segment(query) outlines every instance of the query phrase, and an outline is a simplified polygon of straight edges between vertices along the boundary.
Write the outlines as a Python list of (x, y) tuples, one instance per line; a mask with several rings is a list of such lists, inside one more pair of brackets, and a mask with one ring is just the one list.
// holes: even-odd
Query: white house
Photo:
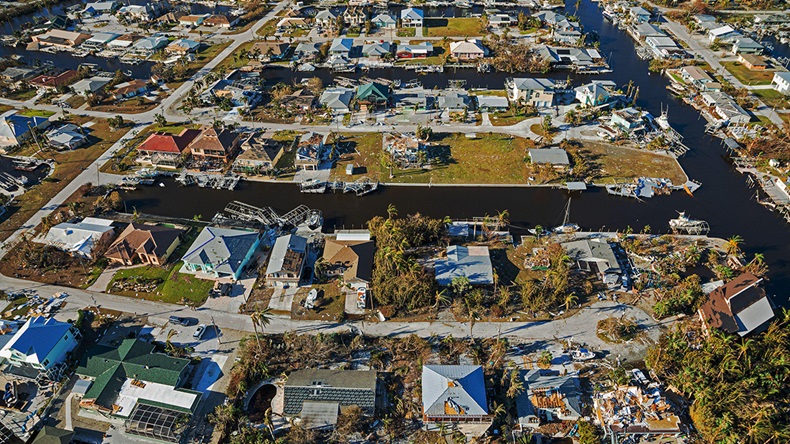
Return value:
[(737, 31), (728, 25), (726, 25), (716, 28), (710, 30), (708, 35), (710, 43), (714, 43), (716, 41), (729, 41), (741, 36), (740, 32)]
[(68, 353), (75, 349), (81, 334), (72, 324), (58, 321), (53, 318), (48, 319), (42, 316), (28, 318), (29, 319), (0, 350), (0, 357), (8, 361), (12, 367), (23, 369), (32, 369), (39, 372), (45, 372), (52, 369), (65, 361)]
[(293, 234), (278, 237), (272, 249), (268, 265), (266, 271), (266, 284), (271, 287), (286, 287), (290, 285), (297, 285), (301, 277), (304, 265), (304, 261), (308, 251), (307, 239)]
[(785, 94), (790, 94), (790, 72), (783, 71), (785, 72), (775, 72), (771, 85), (775, 91)]
[(424, 14), (423, 10), (419, 9), (411, 8), (406, 8), (401, 11), (401, 26), (405, 28), (410, 27), (422, 27), (424, 20)]
[(732, 54), (760, 54), (764, 51), (764, 47), (759, 43), (751, 38), (747, 37), (743, 37), (741, 38), (737, 38), (733, 41)]
[(88, 217), (77, 223), (63, 223), (56, 225), (50, 229), (44, 238), (42, 242), (80, 257), (87, 258), (92, 258), (96, 246), (104, 241), (108, 247), (115, 231), (111, 225), (114, 221), (110, 220)]
[(651, 13), (640, 6), (636, 6), (630, 8), (629, 14), (632, 20), (638, 23), (647, 23), (651, 17)]
[(464, 41), (456, 41), (450, 43), (450, 49), (451, 55), (459, 60), (474, 60), (486, 57), (488, 54), (488, 49), (483, 44), (481, 39), (469, 39)]
[(541, 108), (549, 107), (553, 105), (553, 101), (556, 91), (556, 87), (553, 80), (544, 78), (512, 78), (506, 80), (505, 84), (508, 98), (512, 102), (523, 102)]
[(616, 84), (611, 81), (593, 80), (592, 82), (578, 87), (574, 89), (575, 95), (575, 99), (583, 105), (594, 106), (598, 106), (607, 103), (610, 98), (610, 90), (616, 89)]
[(318, 12), (314, 18), (314, 23), (320, 28), (324, 28), (326, 29), (334, 27), (336, 22), (337, 16), (330, 11), (331, 10), (326, 9)]

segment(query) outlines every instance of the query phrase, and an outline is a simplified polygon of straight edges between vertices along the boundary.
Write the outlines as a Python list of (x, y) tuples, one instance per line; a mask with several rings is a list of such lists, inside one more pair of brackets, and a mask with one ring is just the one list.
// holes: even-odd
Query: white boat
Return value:
[(696, 220), (686, 216), (685, 212), (678, 212), (678, 218), (672, 219), (668, 222), (670, 227), (674, 233), (680, 233), (696, 235), (707, 234), (710, 229), (708, 223), (702, 220)]
[(563, 220), (563, 224), (552, 229), (553, 232), (559, 234), (568, 234), (573, 233), (580, 230), (580, 228), (577, 224), (569, 222), (569, 216), (571, 199), (569, 199), (566, 205), (564, 218)]
[(595, 353), (585, 348), (579, 348), (571, 351), (571, 356), (574, 361), (586, 361), (594, 359), (596, 357)]
[(307, 219), (307, 226), (313, 229), (320, 228), (323, 224), (323, 219), (321, 211), (317, 210), (312, 210), (309, 215)]

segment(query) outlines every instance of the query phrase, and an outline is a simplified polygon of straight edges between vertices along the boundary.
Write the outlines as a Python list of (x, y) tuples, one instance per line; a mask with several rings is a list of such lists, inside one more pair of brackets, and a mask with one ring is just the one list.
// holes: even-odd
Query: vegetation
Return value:
[(653, 308), (655, 315), (659, 318), (670, 316), (683, 313), (689, 315), (695, 313), (704, 300), (705, 295), (702, 290), (699, 276), (695, 274), (686, 278), (676, 285), (665, 287), (658, 291), (660, 298), (656, 303)]
[(630, 341), (636, 338), (641, 329), (634, 319), (610, 317), (599, 321), (597, 325), (598, 336), (607, 343), (621, 343)]
[(745, 85), (769, 85), (772, 81), (774, 74), (774, 70), (751, 70), (747, 67), (739, 62), (722, 62), (722, 65), (734, 76)]
[(202, 305), (208, 297), (209, 291), (213, 288), (214, 282), (197, 278), (193, 275), (179, 273), (178, 271), (183, 263), (179, 261), (167, 267), (148, 266), (118, 270), (107, 288), (111, 290), (117, 281), (136, 280), (140, 282), (155, 282), (154, 291), (116, 290), (111, 291), (115, 294), (131, 297), (135, 297), (175, 304), (188, 304), (196, 306)]
[(424, 33), (426, 37), (466, 37), (477, 36), (485, 34), (482, 22), (479, 18), (466, 17), (468, 18), (426, 18), (424, 21)]
[(691, 400), (690, 414), (695, 426), (705, 442), (714, 442), (723, 444), (785, 442), (790, 441), (790, 411), (786, 408), (790, 401), (790, 393), (787, 389), (790, 377), (790, 318), (786, 310), (781, 320), (774, 321), (765, 333), (751, 338), (742, 338), (713, 330), (707, 340), (701, 342), (687, 332), (680, 329), (662, 335), (658, 344), (649, 350), (645, 362), (658, 376)]

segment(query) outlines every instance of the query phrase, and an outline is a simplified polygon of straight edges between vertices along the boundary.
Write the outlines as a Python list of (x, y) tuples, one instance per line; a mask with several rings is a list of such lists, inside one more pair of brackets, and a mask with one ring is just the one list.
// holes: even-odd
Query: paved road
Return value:
[[(603, 301), (586, 308), (566, 319), (536, 322), (476, 322), (472, 330), (474, 337), (491, 337), (502, 336), (524, 341), (541, 342), (567, 341), (572, 338), (577, 341), (586, 341), (591, 347), (616, 353), (626, 354), (643, 350), (647, 346), (641, 343), (626, 345), (609, 345), (598, 339), (596, 333), (598, 320), (613, 316), (632, 317), (645, 328), (650, 339), (656, 341), (660, 333), (659, 325), (640, 309), (610, 301)], [(204, 308), (193, 310), (182, 306), (125, 297), (67, 287), (53, 286), (12, 278), (0, 276), (0, 290), (7, 291), (34, 290), (46, 298), (60, 291), (68, 293), (65, 306), (56, 316), (60, 320), (76, 319), (78, 309), (96, 304), (102, 308), (148, 316), (150, 322), (163, 326), (171, 315), (195, 318), (201, 323), (211, 325), (213, 321), (219, 328), (253, 332), (252, 322), (249, 316)], [(413, 334), (423, 337), (434, 335), (460, 337), (468, 337), (470, 333), (468, 322), (394, 322), (368, 323), (364, 322), (342, 323), (318, 321), (294, 321), (289, 318), (276, 316), (264, 331), (271, 333), (295, 332), (312, 334), (345, 331), (354, 326), (366, 334), (377, 336), (407, 336)]]

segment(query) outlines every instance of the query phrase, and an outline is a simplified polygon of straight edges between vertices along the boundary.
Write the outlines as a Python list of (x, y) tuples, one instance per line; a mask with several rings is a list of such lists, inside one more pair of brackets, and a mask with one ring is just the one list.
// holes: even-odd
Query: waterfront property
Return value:
[(308, 132), (300, 136), (296, 144), (296, 155), (294, 159), (294, 166), (296, 170), (318, 170), (320, 164), (326, 157), (325, 149), (329, 134), (321, 134), (313, 132)]
[(488, 54), (488, 49), (483, 45), (482, 40), (478, 39), (467, 39), (469, 40), (450, 42), (450, 54), (460, 61), (470, 61), (480, 59), (486, 57)]
[(726, 284), (713, 290), (698, 311), (700, 319), (706, 332), (713, 328), (729, 333), (744, 336), (754, 333), (758, 333), (766, 329), (769, 323), (774, 317), (773, 307), (762, 285), (764, 280), (749, 273), (744, 273)]
[(423, 27), (424, 19), (424, 14), (423, 10), (414, 8), (406, 8), (401, 11), (401, 26), (405, 28), (419, 28)]
[(98, 91), (108, 84), (113, 79), (105, 77), (94, 76), (89, 78), (83, 79), (78, 81), (71, 86), (72, 91), (76, 94), (85, 97), (87, 97)]
[(366, 230), (337, 231), (335, 238), (325, 237), (325, 245), (323, 253), (323, 258), (327, 264), (326, 275), (335, 276), (342, 278), (342, 282), (350, 284), (355, 287), (366, 286), (371, 282), (373, 261), (375, 250), (374, 243), (370, 237), (370, 232)]
[(490, 424), (492, 419), (488, 412), (488, 407), (485, 382), (482, 366), (476, 365), (424, 365), (422, 372), (422, 399), (423, 423), (430, 430), (438, 429), (442, 424), (448, 426), (475, 423)]
[(557, 372), (550, 370), (533, 369), (519, 371), (519, 377), (523, 380), (526, 390), (522, 391), (516, 398), (517, 417), (517, 426), (519, 430), (524, 431), (537, 428), (544, 423), (558, 420), (563, 421), (578, 421), (582, 416), (581, 388), (578, 377), (574, 375), (561, 375)]
[(97, 249), (101, 249), (103, 245), (108, 245), (114, 236), (114, 229), (112, 225), (113, 221), (99, 218), (88, 217), (77, 223), (61, 223), (49, 229), (42, 241), (44, 243), (53, 246), (78, 257), (90, 259), (92, 258)]
[(758, 55), (746, 53), (741, 53), (737, 55), (740, 63), (741, 63), (750, 70), (757, 70), (759, 71), (767, 69), (768, 65), (764, 57)]
[(183, 271), (196, 273), (201, 277), (206, 277), (216, 279), (225, 279), (238, 280), (247, 265), (256, 255), (260, 239), (256, 232), (243, 230), (214, 227), (205, 227), (196, 238), (183, 258), (184, 266)]
[(447, 247), (446, 252), (446, 257), (436, 259), (434, 263), (435, 277), (438, 284), (443, 286), (447, 286), (451, 285), (454, 279), (462, 277), (468, 279), (469, 283), (475, 285), (491, 285), (494, 283), (493, 274), (493, 268), (490, 256), (489, 248), (486, 246), (470, 246), (452, 245)]
[(334, 114), (345, 114), (351, 111), (350, 107), (354, 94), (354, 90), (349, 88), (338, 87), (336, 88), (328, 88), (323, 91), (319, 99), (319, 103), (328, 109)]
[(419, 168), (424, 160), (421, 153), (425, 153), (425, 147), (422, 141), (416, 137), (414, 133), (401, 133), (385, 132), (382, 137), (382, 146), (385, 152), (389, 153), (391, 162), (400, 169), (406, 169)]
[(623, 271), (620, 266), (615, 252), (611, 244), (607, 241), (603, 239), (583, 239), (562, 243), (562, 246), (565, 250), (570, 260), (575, 263), (578, 269), (594, 273), (605, 283), (611, 287), (617, 286), (620, 282)]
[(160, 132), (149, 135), (136, 149), (139, 155), (136, 160), (140, 163), (149, 164), (169, 168), (175, 168), (179, 166), (182, 160), (184, 155), (188, 153), (187, 148), (192, 141), (200, 134), (200, 130), (184, 128), (180, 133), (176, 135), (168, 133)]
[(372, 370), (357, 371), (352, 370), (302, 369), (291, 372), (288, 376), (283, 389), (284, 404), (283, 413), (287, 418), (299, 417), (301, 426), (310, 429), (332, 428), (336, 425), (339, 412), (350, 406), (358, 406), (366, 416), (371, 416), (375, 414), (378, 401), (379, 388), (377, 372)]
[(236, 158), (232, 167), (234, 172), (255, 175), (270, 172), (278, 162), (283, 153), (283, 147), (281, 143), (267, 136), (252, 134), (241, 145), (242, 152)]
[(190, 53), (194, 53), (200, 48), (200, 43), (189, 39), (177, 39), (168, 44), (165, 50), (167, 53), (172, 54), (182, 55)]
[(0, 350), (0, 358), (4, 358), (10, 366), (4, 372), (35, 380), (40, 373), (53, 380), (57, 380), (60, 373), (69, 353), (75, 349), (81, 336), (79, 332), (72, 324), (58, 321), (53, 318), (48, 319), (42, 316), (29, 317), (23, 325)]
[(40, 46), (50, 46), (62, 48), (72, 48), (78, 46), (91, 37), (91, 35), (83, 33), (67, 31), (58, 29), (51, 29), (44, 33), (33, 36), (32, 40)]
[(29, 84), (37, 89), (49, 91), (56, 91), (57, 89), (70, 83), (80, 74), (75, 70), (67, 70), (54, 75), (41, 75), (30, 80)]
[(508, 99), (513, 103), (524, 103), (532, 105), (539, 108), (549, 107), (553, 105), (556, 92), (556, 86), (553, 80), (545, 78), (512, 78), (506, 80), (505, 84), (508, 95)]
[(529, 155), (530, 159), (533, 164), (541, 164), (550, 165), (556, 169), (561, 170), (567, 170), (570, 166), (570, 161), (567, 154), (563, 148), (542, 148), (540, 149), (529, 149)]
[(89, 140), (86, 134), (86, 130), (79, 126), (69, 123), (68, 123), (49, 130), (46, 134), (46, 139), (50, 147), (56, 150), (72, 150), (80, 147), (88, 143)]
[(278, 237), (271, 251), (269, 262), (266, 269), (266, 284), (270, 287), (286, 287), (298, 285), (301, 277), (309, 247), (306, 238), (295, 234), (290, 234)]
[(156, 352), (154, 344), (134, 339), (124, 339), (118, 346), (95, 345), (83, 355), (75, 372), (87, 385), (79, 405), (81, 409), (117, 420), (124, 420), (125, 432), (161, 441), (178, 442), (201, 398), (202, 393), (185, 388), (191, 369), (190, 360), (170, 356)]
[(618, 385), (613, 390), (596, 395), (594, 400), (595, 416), (599, 418), (610, 432), (619, 435), (636, 435), (640, 436), (653, 435), (671, 435), (678, 436), (681, 432), (681, 421), (657, 386)]
[(426, 58), (433, 53), (433, 45), (429, 42), (424, 42), (417, 44), (401, 45), (397, 45), (396, 56), (399, 59), (417, 59)]
[(775, 72), (771, 85), (774, 90), (781, 93), (786, 95), (790, 94), (790, 72), (783, 71), (781, 72)]
[(211, 126), (204, 126), (200, 132), (189, 145), (188, 148), (194, 159), (198, 161), (212, 161), (224, 163), (228, 163), (235, 157), (240, 145), (240, 134), (228, 129), (218, 129)]
[(164, 226), (130, 223), (107, 250), (104, 255), (112, 262), (127, 266), (137, 263), (156, 265), (164, 265), (180, 243), (180, 237), (183, 231), (179, 229)]
[(44, 129), (48, 127), (50, 123), (49, 119), (45, 117), (35, 116), (30, 117), (18, 113), (14, 110), (10, 110), (0, 116), (0, 148), (7, 148), (17, 146), (28, 140), (32, 137), (31, 129)]

